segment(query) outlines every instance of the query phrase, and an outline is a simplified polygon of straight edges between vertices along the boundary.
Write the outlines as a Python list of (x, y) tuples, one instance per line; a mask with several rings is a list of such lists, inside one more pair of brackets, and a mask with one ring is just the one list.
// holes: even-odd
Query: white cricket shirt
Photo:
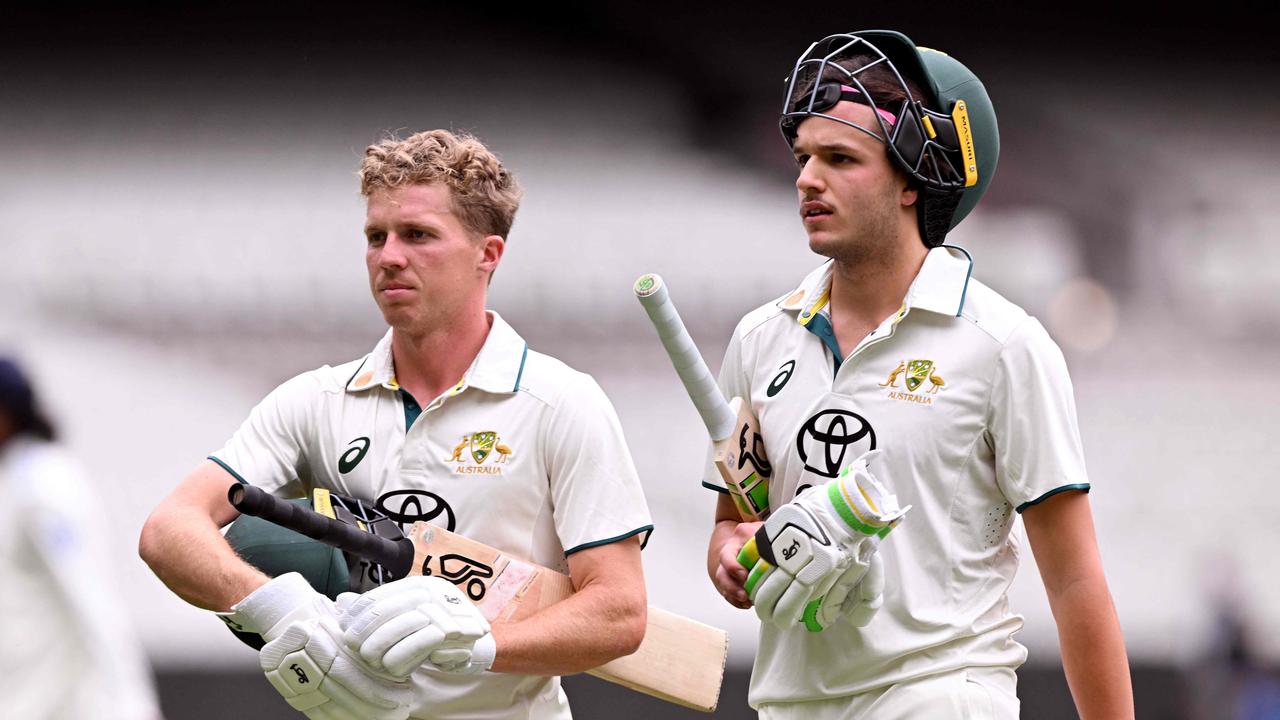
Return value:
[[(317, 487), (374, 502), (405, 525), (424, 519), (477, 541), (565, 573), (568, 553), (640, 535), (644, 542), (653, 528), (635, 468), (613, 407), (594, 379), (532, 349), (497, 313), (489, 312), (492, 327), (479, 354), (457, 386), (422, 406), (396, 383), (389, 332), (366, 357), (337, 367), (326, 366), (290, 379), (267, 396), (223, 448), (209, 456), (239, 479), (285, 497), (300, 497)], [(412, 718), (569, 718), (568, 704), (556, 678), (490, 673), (465, 677), (419, 670), (413, 677), (421, 701)]]
[[(972, 261), (963, 249), (943, 247), (931, 249), (901, 308), (854, 348), (838, 349), (827, 306), (833, 266), (830, 262), (809, 274), (795, 291), (744, 316), (730, 341), (719, 381), (727, 397), (748, 397), (759, 419), (773, 474), (769, 495), (771, 508), (787, 502), (808, 486), (824, 483), (868, 449), (884, 449), (875, 472), (911, 511), (880, 548), (886, 572), (885, 604), (869, 626), (860, 629), (841, 623), (820, 633), (763, 624), (750, 690), (751, 705), (833, 698), (967, 666), (1020, 666), (1027, 650), (1013, 639), (1023, 620), (1009, 609), (1006, 593), (1018, 565), (1019, 534), (1013, 531), (1014, 513), (1063, 490), (1088, 490), (1071, 384), (1062, 354), (1038, 321), (971, 277)], [(723, 492), (723, 483), (712, 467), (703, 483)]]
[(0, 577), (4, 577), (0, 607), (0, 715), (6, 718), (100, 718), (104, 720), (155, 720), (161, 714), (144, 651), (131, 626), (109, 548), (108, 532), (101, 514), (100, 493), (87, 481), (83, 469), (60, 446), (20, 435), (0, 445)]

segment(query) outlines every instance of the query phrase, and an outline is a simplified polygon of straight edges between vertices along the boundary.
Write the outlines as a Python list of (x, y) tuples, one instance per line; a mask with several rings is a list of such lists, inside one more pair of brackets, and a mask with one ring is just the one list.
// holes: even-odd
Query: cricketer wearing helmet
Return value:
[[(728, 494), (721, 494), (707, 561), (712, 580), (726, 600), (738, 607), (755, 606), (763, 621), (749, 699), (763, 718), (1018, 718), (1015, 672), (1028, 653), (1013, 637), (1023, 622), (1009, 607), (1006, 594), (1018, 564), (1022, 517), (1058, 626), (1067, 678), (1082, 717), (1133, 717), (1132, 696), (1122, 635), (1097, 552), (1071, 384), (1062, 354), (1038, 321), (972, 277), (975, 262), (965, 250), (945, 244), (946, 234), (972, 210), (992, 179), (1000, 149), (995, 114), (984, 86), (964, 65), (892, 31), (865, 31), (830, 36), (810, 46), (788, 76), (780, 126), (797, 164), (798, 210), (812, 251), (829, 259), (784, 295), (744, 316), (730, 339), (719, 381), (725, 396), (750, 399), (774, 470), (768, 495), (773, 514), (763, 523), (740, 523)], [(714, 469), (704, 484), (723, 490)]]

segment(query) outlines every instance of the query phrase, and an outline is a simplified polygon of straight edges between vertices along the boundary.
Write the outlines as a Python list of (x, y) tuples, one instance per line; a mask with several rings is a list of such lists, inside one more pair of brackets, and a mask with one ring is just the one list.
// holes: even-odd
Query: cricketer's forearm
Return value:
[(1076, 580), (1048, 596), (1057, 625), (1065, 673), (1081, 720), (1133, 718), (1135, 713), (1129, 665), (1118, 618), (1104, 578), (1098, 577)]
[(640, 561), (638, 540), (626, 540), (581, 551), (570, 556), (570, 575), (574, 579), (575, 593), (521, 621), (492, 623), (492, 632), (498, 649), (492, 671), (536, 675), (561, 675), (586, 671), (633, 652), (638, 648), (645, 635), (647, 612), (647, 601)]
[(139, 554), (161, 581), (186, 602), (204, 609), (224, 612), (270, 579), (244, 561), (229, 547), (219, 529), (238, 515), (226, 500), (227, 488), (236, 481), (214, 463), (206, 461), (157, 506), (143, 526), (139, 541)]

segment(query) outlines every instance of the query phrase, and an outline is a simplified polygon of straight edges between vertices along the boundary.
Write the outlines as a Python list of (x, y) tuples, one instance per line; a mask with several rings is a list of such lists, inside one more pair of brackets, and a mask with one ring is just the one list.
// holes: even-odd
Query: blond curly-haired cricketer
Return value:
[[(371, 293), (389, 328), (368, 355), (289, 378), (249, 412), (247, 419), (158, 505), (143, 528), (139, 551), (160, 579), (188, 603), (217, 612), (235, 629), (262, 636), (260, 664), (268, 680), (290, 705), (312, 719), (379, 718), (570, 718), (568, 703), (556, 676), (588, 669), (634, 651), (645, 633), (646, 601), (639, 551), (653, 528), (634, 466), (612, 406), (593, 378), (529, 347), (517, 332), (486, 305), (488, 283), (502, 260), (521, 195), (517, 181), (496, 155), (474, 137), (435, 129), (370, 145), (359, 170), (360, 191), (366, 202), (363, 243)], [(409, 577), (333, 602), (292, 571), (272, 578), (242, 560), (218, 531), (238, 516), (226, 498), (232, 483), (246, 483), (283, 497), (299, 497), (319, 488), (372, 503), (405, 524), (424, 518), (479, 542), (570, 574), (577, 593), (525, 620), (488, 623), (451, 583), (436, 577)]]

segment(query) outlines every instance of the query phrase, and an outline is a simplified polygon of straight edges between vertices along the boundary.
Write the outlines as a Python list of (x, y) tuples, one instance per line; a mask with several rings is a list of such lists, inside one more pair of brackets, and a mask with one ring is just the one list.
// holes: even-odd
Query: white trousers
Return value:
[(1016, 675), (1009, 668), (968, 668), (897, 684), (877, 690), (856, 695), (798, 703), (764, 704), (759, 708), (759, 719), (764, 720), (1018, 720), (1020, 703), (1016, 695)]

